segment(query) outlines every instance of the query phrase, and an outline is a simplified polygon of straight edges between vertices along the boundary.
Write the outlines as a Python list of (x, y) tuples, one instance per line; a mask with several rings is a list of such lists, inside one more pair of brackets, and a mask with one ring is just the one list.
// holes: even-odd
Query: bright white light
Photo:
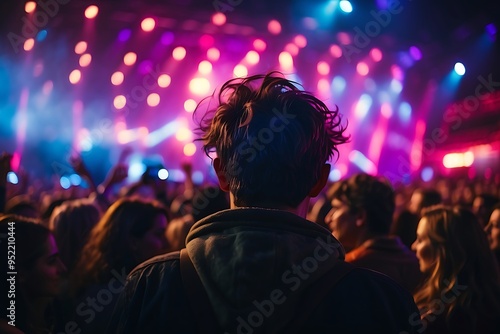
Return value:
[(13, 172), (12, 171), (7, 173), (7, 178), (8, 182), (12, 183), (13, 184), (18, 184), (18, 179), (17, 175)]
[(340, 170), (336, 169), (334, 169), (330, 172), (329, 177), (329, 179), (331, 182), (335, 182), (341, 179), (341, 174)]
[(462, 76), (464, 75), (466, 70), (464, 65), (460, 62), (457, 62), (454, 67), (455, 72), (459, 75)]
[(158, 171), (158, 178), (161, 180), (166, 180), (168, 178), (169, 174), (169, 172), (165, 169), (163, 168)]
[(341, 0), (343, 1), (340, 1), (339, 5), (342, 11), (344, 11), (346, 13), (351, 13), (353, 9), (352, 5), (349, 1), (345, 0)]
[(138, 179), (143, 175), (146, 170), (146, 165), (141, 162), (134, 162), (130, 164), (128, 172), (129, 178), (134, 179)]

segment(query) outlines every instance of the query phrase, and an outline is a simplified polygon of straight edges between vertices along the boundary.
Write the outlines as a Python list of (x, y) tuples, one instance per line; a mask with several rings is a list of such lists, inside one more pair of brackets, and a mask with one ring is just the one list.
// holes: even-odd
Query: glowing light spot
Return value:
[(331, 182), (335, 182), (340, 180), (342, 176), (341, 171), (337, 169), (332, 169), (329, 175), (329, 179)]
[(359, 75), (360, 74), (362, 76), (366, 76), (369, 72), (369, 68), (367, 64), (363, 62), (359, 62), (357, 65), (356, 69)]
[(210, 82), (205, 78), (195, 78), (191, 80), (189, 84), (189, 88), (191, 92), (192, 93), (196, 95), (207, 95), (210, 90)]
[(175, 137), (178, 141), (183, 141), (191, 139), (192, 133), (189, 129), (185, 128), (181, 128), (176, 132)]
[(296, 45), (292, 43), (289, 43), (285, 46), (284, 50), (289, 53), (293, 56), (294, 56), (298, 55), (299, 51), (299, 47)]
[(147, 104), (151, 107), (156, 107), (160, 102), (160, 96), (156, 93), (152, 93), (148, 95), (147, 100)]
[(377, 173), (377, 168), (373, 162), (367, 158), (364, 154), (359, 151), (355, 150), (354, 150), (350, 152), (349, 156), (349, 160), (357, 166), (364, 172), (372, 175), (376, 175)]
[(111, 83), (116, 86), (117, 86), (123, 83), (124, 79), (124, 75), (121, 71), (117, 71), (113, 73), (111, 77)]
[(41, 32), (40, 30), (36, 36), (36, 40), (40, 42), (44, 40), (47, 36), (47, 30), (41, 30)]
[(19, 181), (17, 175), (13, 172), (11, 171), (7, 173), (7, 178), (8, 182), (12, 183), (13, 184), (18, 184)]
[(220, 12), (213, 14), (212, 17), (212, 23), (217, 26), (221, 26), (225, 24), (226, 22), (226, 15)]
[(397, 94), (401, 93), (403, 87), (400, 81), (396, 80), (397, 79), (392, 79), (390, 85), (392, 91)]
[(75, 47), (75, 53), (78, 54), (83, 54), (87, 49), (87, 43), (85, 41), (81, 41), (77, 43)]
[(155, 27), (156, 23), (154, 19), (152, 18), (145, 18), (141, 23), (141, 27), (143, 31), (148, 32), (152, 31)]
[(304, 48), (307, 44), (307, 40), (305, 36), (301, 35), (297, 35), (294, 39), (294, 43), (300, 48)]
[(88, 19), (92, 19), (96, 17), (99, 11), (98, 7), (94, 5), (92, 5), (88, 7), (87, 8), (85, 11), (85, 17)]
[(79, 186), (80, 185), (82, 180), (80, 176), (77, 174), (74, 174), (70, 175), (69, 179), (72, 185), (77, 186)]
[(318, 91), (324, 93), (329, 91), (330, 89), (330, 85), (328, 81), (329, 80), (324, 79), (320, 79), (318, 82), (317, 87)]
[(173, 50), (172, 54), (173, 58), (178, 61), (180, 61), (184, 59), (186, 55), (186, 49), (182, 47), (177, 47)]
[(279, 62), (282, 69), (286, 71), (293, 71), (293, 59), (291, 54), (285, 51), (279, 54)]
[(201, 61), (198, 66), (198, 70), (200, 73), (205, 75), (209, 74), (212, 70), (212, 65), (209, 61), (205, 60), (203, 61)]
[(119, 33), (118, 38), (118, 40), (122, 42), (125, 42), (130, 39), (131, 35), (132, 35), (132, 31), (129, 29), (124, 29)]
[(340, 43), (344, 45), (352, 44), (351, 43), (351, 38), (349, 34), (344, 32), (341, 32), (337, 33), (337, 38)]
[(400, 67), (396, 65), (392, 65), (391, 68), (391, 73), (394, 79), (401, 81), (403, 81), (404, 77), (403, 71), (402, 71)]
[(382, 54), (381, 50), (377, 48), (374, 48), (370, 51), (370, 55), (374, 62), (378, 62), (382, 60)]
[(192, 156), (194, 155), (196, 151), (196, 147), (195, 144), (191, 143), (189, 143), (185, 145), (183, 151), (185, 156)]
[(76, 84), (80, 81), (81, 77), (81, 73), (80, 70), (76, 69), (70, 73), (69, 78), (70, 83), (75, 84)]
[(446, 154), (443, 158), (443, 163), (444, 167), (449, 168), (469, 167), (473, 164), (474, 160), (474, 154), (470, 151), (463, 153), (452, 153)]
[(455, 72), (459, 75), (462, 76), (464, 75), (466, 71), (465, 67), (461, 62), (457, 62), (454, 67)]
[(128, 66), (131, 66), (135, 64), (137, 60), (137, 54), (133, 52), (128, 52), (124, 57), (124, 64)]
[(343, 12), (347, 13), (351, 13), (353, 10), (352, 4), (349, 1), (345, 0), (341, 0), (339, 4), (339, 6)]
[(335, 45), (331, 45), (329, 51), (331, 55), (335, 58), (340, 58), (342, 55), (342, 50), (339, 46), (334, 44)]
[(126, 97), (123, 95), (119, 95), (115, 97), (113, 103), (114, 107), (119, 110), (124, 108), (127, 102)]
[(255, 51), (250, 51), (246, 54), (245, 59), (249, 64), (253, 65), (257, 64), (260, 60), (260, 58), (259, 54)]
[(25, 9), (26, 13), (31, 13), (35, 11), (37, 5), (36, 2), (32, 1), (28, 1), (25, 5)]
[(79, 63), (81, 67), (86, 67), (90, 64), (92, 60), (92, 56), (90, 54), (86, 53), (81, 56), (79, 60)]
[(166, 46), (172, 44), (174, 40), (174, 35), (172, 32), (168, 31), (164, 33), (163, 33), (161, 37), (161, 43)]
[(356, 104), (355, 109), (355, 114), (357, 118), (362, 119), (366, 116), (368, 112), (371, 107), (372, 103), (373, 102), (371, 97), (367, 94), (363, 94), (360, 98)]
[(25, 51), (29, 51), (33, 49), (35, 42), (36, 41), (32, 38), (28, 38), (30, 39), (26, 39), (24, 43), (23, 47)]
[(338, 93), (340, 93), (345, 89), (346, 85), (346, 80), (341, 76), (335, 76), (333, 80), (332, 81), (333, 90)]
[(53, 83), (51, 80), (47, 80), (42, 87), (42, 90), (43, 94), (47, 95), (51, 93), (53, 89)]
[(366, 78), (364, 82), (365, 91), (366, 90), (370, 92), (374, 92), (375, 91), (377, 87), (375, 82), (374, 80), (370, 78)]
[(388, 118), (392, 117), (393, 111), (392, 113), (392, 108), (390, 104), (391, 103), (383, 103), (381, 107), (381, 113), (385, 118), (390, 119)]
[(215, 62), (216, 61), (220, 58), (220, 51), (216, 48), (209, 48), (211, 49), (207, 50), (207, 58), (210, 60)]
[(207, 49), (213, 46), (214, 42), (215, 42), (214, 37), (213, 37), (210, 35), (204, 34), (206, 35), (201, 36), (199, 40), (199, 42), (200, 46), (204, 49)]
[(399, 107), (398, 114), (398, 115), (400, 119), (403, 123), (407, 123), (410, 121), (411, 117), (412, 109), (410, 105), (406, 102), (402, 102)]
[(236, 77), (245, 77), (248, 75), (248, 71), (247, 67), (241, 64), (237, 64), (239, 65), (236, 65), (233, 71), (233, 75)]
[(253, 47), (254, 47), (256, 51), (262, 52), (266, 50), (267, 45), (263, 40), (259, 39), (255, 39), (253, 43)]
[(196, 108), (197, 104), (195, 100), (191, 99), (189, 99), (184, 102), (184, 107), (185, 111), (189, 112), (193, 112)]
[(166, 180), (168, 178), (169, 174), (168, 170), (167, 170), (163, 168), (158, 171), (158, 178), (161, 180)]
[(422, 169), (421, 174), (421, 178), (424, 182), (428, 182), (431, 181), (434, 175), (434, 170), (430, 167), (426, 167)]
[(415, 60), (420, 60), (422, 58), (422, 54), (419, 48), (415, 46), (411, 46), (409, 50), (410, 56)]
[(60, 179), (60, 184), (63, 189), (69, 189), (71, 185), (71, 183), (68, 177), (64, 176), (63, 175)]
[(164, 88), (165, 88), (169, 86), (171, 82), (171, 77), (167, 74), (163, 74), (158, 77), (158, 83), (159, 87)]
[(323, 61), (319, 61), (317, 65), (317, 70), (320, 75), (328, 75), (330, 72), (330, 68), (329, 64)]
[(280, 34), (282, 28), (280, 23), (276, 20), (271, 20), (268, 24), (268, 30), (271, 34), (276, 35)]

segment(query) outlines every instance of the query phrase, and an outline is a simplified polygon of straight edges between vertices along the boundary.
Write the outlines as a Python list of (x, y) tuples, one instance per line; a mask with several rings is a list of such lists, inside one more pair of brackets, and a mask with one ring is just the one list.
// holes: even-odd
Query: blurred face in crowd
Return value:
[(420, 214), (420, 209), (422, 201), (422, 194), (418, 192), (414, 192), (410, 199), (409, 205), (408, 208), (409, 211), (414, 214)]
[(356, 226), (356, 216), (349, 212), (349, 206), (343, 202), (337, 199), (333, 199), (331, 203), (332, 204), (332, 208), (326, 218), (326, 222), (335, 238), (337, 238), (342, 244), (347, 252), (357, 247), (358, 228)]
[(496, 252), (500, 252), (500, 209), (495, 209), (492, 213), (490, 217), (489, 221), (486, 227), (485, 228), (490, 246), (490, 249)]
[(167, 219), (164, 215), (160, 214), (155, 217), (154, 222), (151, 228), (140, 238), (135, 241), (135, 253), (141, 262), (166, 251), (167, 247), (167, 241), (165, 236), (165, 232), (167, 225)]
[(43, 255), (36, 260), (34, 267), (23, 275), (21, 281), (30, 297), (37, 298), (54, 297), (59, 294), (64, 273), (67, 271), (59, 256), (59, 251), (53, 236), (49, 235), (44, 247), (45, 251)]
[(429, 231), (427, 218), (422, 218), (419, 223), (417, 229), (417, 235), (416, 239), (411, 247), (413, 251), (415, 251), (418, 259), (421, 272), (427, 272), (433, 269), (435, 265), (436, 259), (431, 241), (428, 235)]

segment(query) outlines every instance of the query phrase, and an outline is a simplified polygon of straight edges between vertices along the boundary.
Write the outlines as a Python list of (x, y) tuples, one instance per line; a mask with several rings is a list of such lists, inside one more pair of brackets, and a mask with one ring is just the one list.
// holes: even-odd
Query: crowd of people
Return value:
[[(381, 177), (360, 173), (329, 184), (330, 161), (338, 152), (337, 147), (348, 140), (339, 110), (329, 110), (322, 102), (276, 73), (227, 81), (219, 92), (217, 109), (208, 111), (200, 122), (200, 137), (206, 153), (217, 152), (213, 164), (219, 184), (194, 185), (191, 165), (182, 165), (187, 180), (181, 185), (153, 177), (147, 170), (139, 182), (126, 184), (127, 166), (121, 162), (109, 171), (105, 181), (97, 186), (81, 158), (72, 158), (73, 169), (87, 181), (89, 189), (38, 189), (22, 181), (15, 186), (6, 182), (11, 155), (0, 155), (0, 226), (3, 282), (8, 282), (1, 296), (0, 333), (223, 333), (500, 333), (500, 185), (496, 179), (475, 181), (440, 179), (426, 184), (394, 185)], [(264, 128), (271, 135), (255, 150), (249, 144), (260, 138)], [(9, 261), (8, 237), (15, 241), (15, 263)], [(8, 294), (15, 285), (15, 296)]]

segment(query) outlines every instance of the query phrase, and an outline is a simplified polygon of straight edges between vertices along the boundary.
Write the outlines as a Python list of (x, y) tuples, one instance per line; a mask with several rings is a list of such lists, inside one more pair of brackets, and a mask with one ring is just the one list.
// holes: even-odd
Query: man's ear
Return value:
[(229, 185), (224, 172), (223, 169), (222, 160), (221, 162), (220, 158), (215, 158), (214, 161), (213, 165), (218, 179), (221, 190), (226, 191), (224, 192), (229, 192)]
[(316, 184), (314, 185), (309, 194), (310, 197), (316, 197), (321, 191), (325, 186), (328, 180), (329, 175), (331, 167), (329, 164), (326, 164), (322, 166), (320, 177)]
[(357, 227), (360, 227), (366, 225), (366, 212), (364, 209), (360, 209), (356, 215), (355, 223)]

